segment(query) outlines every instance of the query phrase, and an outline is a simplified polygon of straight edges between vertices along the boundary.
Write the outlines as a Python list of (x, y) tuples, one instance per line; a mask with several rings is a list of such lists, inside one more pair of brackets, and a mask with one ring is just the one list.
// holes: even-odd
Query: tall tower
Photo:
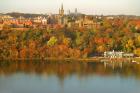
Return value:
[(75, 14), (79, 13), (78, 12), (76, 7), (75, 10)]
[(70, 10), (68, 10), (68, 14), (72, 13), (70, 11)]
[(64, 14), (63, 3), (61, 6), (61, 9), (59, 9), (59, 14), (60, 16), (64, 16)]

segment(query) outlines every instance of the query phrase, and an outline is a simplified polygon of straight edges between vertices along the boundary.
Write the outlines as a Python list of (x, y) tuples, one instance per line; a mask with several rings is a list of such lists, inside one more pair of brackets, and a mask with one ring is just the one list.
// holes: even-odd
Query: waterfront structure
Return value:
[(123, 53), (123, 57), (126, 58), (133, 58), (134, 56), (134, 54), (132, 53)]
[(104, 57), (113, 58), (130, 58), (134, 57), (134, 54), (132, 53), (128, 53), (115, 51), (113, 50), (114, 51), (110, 51), (104, 52)]
[(122, 58), (123, 56), (123, 52), (116, 52), (113, 50), (114, 51), (110, 51), (104, 52), (104, 57), (115, 58)]

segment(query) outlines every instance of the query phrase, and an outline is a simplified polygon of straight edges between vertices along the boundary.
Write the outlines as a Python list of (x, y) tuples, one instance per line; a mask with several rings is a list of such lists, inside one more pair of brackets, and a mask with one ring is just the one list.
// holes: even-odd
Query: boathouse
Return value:
[(114, 51), (110, 51), (104, 52), (104, 57), (113, 58), (130, 58), (134, 57), (134, 54), (132, 53), (127, 53), (116, 51), (112, 50)]

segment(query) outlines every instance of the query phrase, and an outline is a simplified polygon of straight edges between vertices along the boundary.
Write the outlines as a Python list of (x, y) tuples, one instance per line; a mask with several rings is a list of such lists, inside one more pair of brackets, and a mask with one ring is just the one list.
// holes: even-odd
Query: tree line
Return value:
[(50, 57), (59, 58), (85, 58), (95, 56), (100, 56), (106, 51), (110, 51), (114, 50), (117, 51), (121, 51), (130, 53), (134, 53), (135, 55), (140, 56), (140, 37), (139, 30), (137, 30), (132, 26), (128, 26), (128, 22), (127, 21), (125, 22), (121, 20), (110, 21), (108, 20), (102, 20), (99, 28), (88, 29), (86, 28), (77, 28), (73, 27), (69, 28), (68, 27), (53, 29), (31, 29), (27, 31), (20, 31), (8, 29), (1, 30), (0, 33), (0, 58), (3, 59), (9, 59), (7, 58), (13, 59), (17, 59), (19, 58), (24, 59), (28, 58), (30, 59), (37, 58), (41, 59)]

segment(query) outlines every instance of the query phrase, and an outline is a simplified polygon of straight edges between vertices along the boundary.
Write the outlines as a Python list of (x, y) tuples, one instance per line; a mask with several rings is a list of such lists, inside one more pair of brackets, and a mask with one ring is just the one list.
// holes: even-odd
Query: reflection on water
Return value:
[(91, 62), (87, 63), (81, 62), (43, 62), (37, 61), (31, 62), (25, 61), (27, 62), (22, 62), (18, 61), (20, 62), (0, 62), (0, 93), (140, 93), (140, 65), (138, 64), (124, 62), (122, 63), (116, 63), (112, 62), (108, 63)]

